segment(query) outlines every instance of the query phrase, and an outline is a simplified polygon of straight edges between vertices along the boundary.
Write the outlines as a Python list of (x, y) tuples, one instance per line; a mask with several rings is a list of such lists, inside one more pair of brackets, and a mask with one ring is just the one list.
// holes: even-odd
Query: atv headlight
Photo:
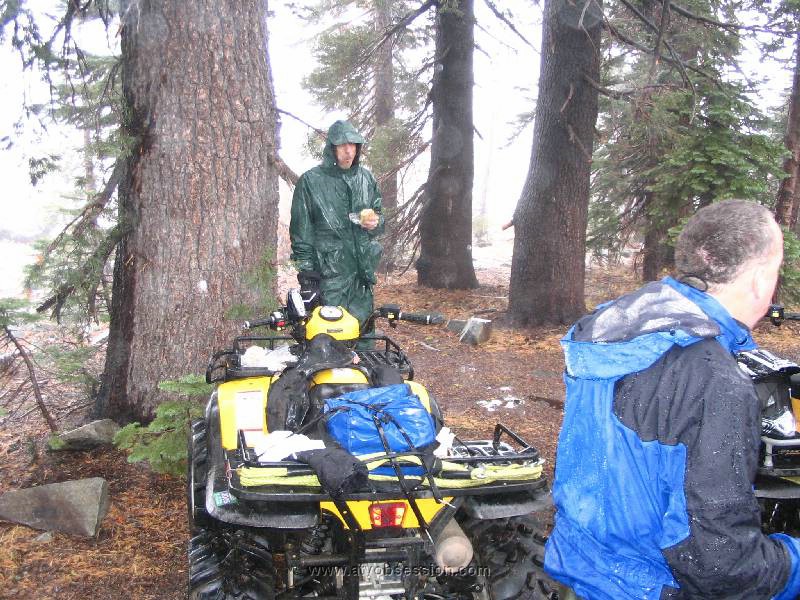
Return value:
[(773, 433), (777, 433), (785, 437), (792, 437), (796, 432), (796, 419), (790, 410), (784, 410), (778, 416), (771, 418), (762, 418), (762, 430), (763, 434), (768, 435)]

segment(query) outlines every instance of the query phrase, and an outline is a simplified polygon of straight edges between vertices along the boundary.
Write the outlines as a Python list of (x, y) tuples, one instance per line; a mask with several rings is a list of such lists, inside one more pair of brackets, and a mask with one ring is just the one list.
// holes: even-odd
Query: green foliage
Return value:
[(193, 398), (204, 398), (209, 396), (214, 389), (214, 385), (206, 383), (204, 376), (190, 374), (182, 377), (176, 380), (170, 380), (159, 382), (158, 388), (164, 391), (178, 395)]
[(33, 157), (29, 158), (29, 172), (31, 184), (35, 186), (38, 182), (48, 174), (58, 170), (59, 164), (60, 156), (53, 154), (37, 158)]
[(86, 368), (86, 364), (98, 354), (100, 348), (88, 345), (66, 346), (60, 344), (48, 345), (42, 349), (42, 356), (52, 368), (56, 378), (61, 382), (70, 385), (79, 386), (88, 397), (94, 397), (100, 381)]
[(179, 475), (185, 473), (187, 454), (186, 442), (191, 421), (204, 415), (204, 406), (191, 398), (206, 397), (214, 387), (205, 383), (204, 378), (196, 375), (188, 375), (176, 380), (160, 382), (159, 389), (190, 398), (189, 399), (166, 401), (157, 407), (155, 417), (147, 426), (135, 422), (124, 427), (115, 435), (114, 442), (117, 447), (128, 452), (128, 462), (147, 461), (155, 472)]
[(593, 189), (594, 195), (590, 204), (588, 248), (598, 254), (608, 250), (616, 254), (634, 240), (641, 240), (646, 232), (657, 233), (660, 245), (667, 242), (666, 232), (703, 205), (726, 198), (739, 197), (769, 204), (774, 187), (772, 183), (782, 177), (781, 164), (785, 151), (781, 143), (770, 135), (771, 121), (756, 108), (741, 85), (703, 80), (688, 89), (674, 85), (639, 92), (632, 97), (607, 100), (602, 142), (595, 153)]
[[(327, 29), (317, 38), (314, 50), (318, 65), (304, 80), (304, 86), (326, 111), (347, 110), (349, 118), (368, 140), (368, 151), (365, 155), (365, 162), (380, 179), (391, 175), (410, 158), (418, 154), (423, 145), (421, 132), (428, 116), (426, 102), (429, 86), (423, 75), (430, 64), (422, 64), (433, 39), (433, 32), (429, 21), (422, 19), (398, 30), (386, 43), (392, 47), (391, 75), (391, 115), (378, 117), (377, 106), (383, 102), (377, 97), (377, 81), (386, 75), (376, 46), (387, 27), (399, 22), (417, 6), (405, 1), (387, 3), (383, 0), (319, 0), (312, 7), (304, 6), (303, 18), (316, 22), (340, 15), (349, 7), (356, 5), (366, 11), (366, 19), (357, 24), (352, 23)], [(309, 145), (315, 148), (321, 146), (315, 138)], [(380, 19), (388, 19), (388, 24)]]
[(49, 450), (56, 451), (63, 449), (67, 444), (56, 434), (51, 434), (47, 441), (47, 447)]
[(31, 311), (32, 307), (30, 303), (24, 300), (17, 298), (0, 298), (0, 328), (11, 327), (35, 322), (41, 319), (41, 316)]

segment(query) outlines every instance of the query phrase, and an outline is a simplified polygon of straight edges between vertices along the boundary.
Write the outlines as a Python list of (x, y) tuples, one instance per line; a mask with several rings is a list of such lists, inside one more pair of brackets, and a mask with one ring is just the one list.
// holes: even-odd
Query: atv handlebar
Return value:
[(783, 305), (775, 304), (770, 306), (769, 310), (765, 318), (769, 318), (772, 324), (779, 327), (784, 320), (791, 320), (800, 321), (800, 313), (795, 313), (785, 312)]
[(283, 312), (279, 311), (274, 311), (269, 317), (250, 321), (245, 321), (243, 325), (244, 329), (251, 329), (259, 327), (267, 326), (275, 328), (280, 328), (285, 327), (287, 323), (287, 319)]
[(429, 325), (440, 324), (444, 322), (444, 316), (438, 313), (408, 313), (401, 311), (398, 316), (398, 320), (402, 320)]
[(383, 317), (388, 319), (391, 326), (394, 326), (397, 320), (402, 320), (421, 324), (430, 325), (442, 324), (445, 320), (443, 316), (439, 313), (419, 313), (405, 312), (400, 309), (399, 305), (393, 304), (388, 304), (380, 307), (373, 313), (373, 320), (377, 317)]

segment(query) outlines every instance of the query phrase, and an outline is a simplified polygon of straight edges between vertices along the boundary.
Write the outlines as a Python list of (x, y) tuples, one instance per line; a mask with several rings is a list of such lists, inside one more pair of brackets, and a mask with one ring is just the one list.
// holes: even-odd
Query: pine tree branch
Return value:
[(110, 200), (120, 181), (125, 169), (125, 164), (123, 160), (118, 159), (110, 176), (103, 190), (97, 193), (90, 202), (85, 205), (81, 213), (65, 226), (59, 234), (48, 246), (44, 252), (45, 258), (59, 245), (67, 233), (72, 227), (71, 236), (78, 237), (90, 226), (94, 225), (97, 218)]
[(501, 13), (494, 3), (490, 0), (484, 0), (484, 2), (494, 15), (511, 29), (511, 31), (517, 35), (523, 42), (536, 51), (538, 50), (527, 40), (507, 17)]
[[(677, 13), (686, 18), (717, 27), (734, 31), (739, 30), (766, 33), (784, 37), (792, 37), (796, 32), (757, 26), (750, 26), (733, 23), (727, 23), (710, 18), (695, 14), (686, 8), (676, 4), (668, 0), (666, 4)], [(663, 4), (665, 0), (657, 0)]]
[[(654, 53), (652, 49), (634, 40), (621, 32), (604, 17), (604, 26), (609, 33), (625, 44), (637, 49), (648, 54)], [(696, 73), (706, 78), (715, 83), (718, 83), (717, 78), (699, 68), (681, 61), (680, 59), (676, 60), (669, 56), (662, 54), (658, 54), (659, 58), (670, 64)]]
[(438, 4), (438, 0), (427, 0), (415, 10), (409, 13), (394, 25), (387, 29), (380, 38), (368, 46), (364, 54), (354, 67), (355, 69), (369, 61), (374, 53), (379, 49), (394, 35), (398, 32), (406, 28), (421, 15), (427, 11), (432, 7)]
[[(92, 254), (84, 263), (78, 271), (77, 277), (82, 283), (90, 280), (93, 272), (98, 264), (104, 265), (112, 254), (123, 234), (123, 226), (119, 224), (112, 228), (100, 244)], [(36, 308), (37, 313), (42, 313), (53, 307), (52, 317), (60, 322), (61, 311), (68, 298), (76, 292), (76, 284), (64, 283), (57, 289), (55, 293)], [(91, 290), (91, 284), (87, 284), (83, 288)], [(87, 298), (87, 305), (91, 303)]]
[[(695, 95), (694, 87), (688, 76), (686, 69), (688, 65), (680, 58), (668, 40), (663, 39), (663, 43), (669, 52), (673, 60), (673, 64), (678, 66), (681, 75), (688, 87), (691, 87), (694, 97)], [(661, 40), (660, 29), (651, 21), (636, 7), (632, 3), (627, 0), (620, 0), (620, 2), (630, 10), (640, 21), (646, 25), (659, 36), (659, 40)], [(650, 52), (656, 57), (660, 57), (660, 53), (657, 45), (655, 51)]]
[(292, 188), (297, 184), (299, 177), (283, 160), (280, 155), (273, 151), (269, 155), (269, 159), (276, 168), (280, 177)]
[(56, 433), (59, 429), (44, 403), (41, 392), (32, 362), (27, 352), (14, 335), (8, 326), (4, 326), (4, 330), (6, 335), (16, 347), (26, 365), (28, 372), (28, 378), (32, 385), (35, 399), (38, 407), (52, 432)]
[(326, 133), (325, 131), (307, 122), (300, 117), (288, 111), (276, 107), (277, 113), (283, 114), (292, 118), (309, 128), (323, 138), (325, 137)]
[(662, 4), (662, 9), (660, 23), (656, 39), (648, 77), (648, 84), (651, 84), (655, 77), (656, 71), (659, 61), (658, 56), (660, 53), (660, 48), (665, 32), (670, 20), (670, 2), (666, 2)]

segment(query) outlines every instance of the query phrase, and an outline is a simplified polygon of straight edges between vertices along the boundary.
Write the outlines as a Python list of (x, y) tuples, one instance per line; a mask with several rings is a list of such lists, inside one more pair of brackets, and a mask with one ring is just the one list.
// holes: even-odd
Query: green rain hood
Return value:
[[(297, 183), (292, 202), (290, 233), (292, 257), (299, 271), (313, 271), (321, 275), (321, 289), (323, 301), (327, 304), (344, 306), (363, 323), (373, 309), (372, 287), (376, 281), (375, 272), (381, 257), (382, 247), (376, 238), (384, 229), (380, 192), (372, 172), (358, 164), (364, 139), (351, 124), (345, 121), (336, 121), (329, 130), (321, 164), (304, 173)], [(380, 217), (379, 226), (370, 232), (350, 221), (348, 214), (357, 213), (366, 208), (372, 208)], [(356, 157), (350, 169), (341, 169), (336, 162), (334, 146), (351, 142), (357, 145)]]

